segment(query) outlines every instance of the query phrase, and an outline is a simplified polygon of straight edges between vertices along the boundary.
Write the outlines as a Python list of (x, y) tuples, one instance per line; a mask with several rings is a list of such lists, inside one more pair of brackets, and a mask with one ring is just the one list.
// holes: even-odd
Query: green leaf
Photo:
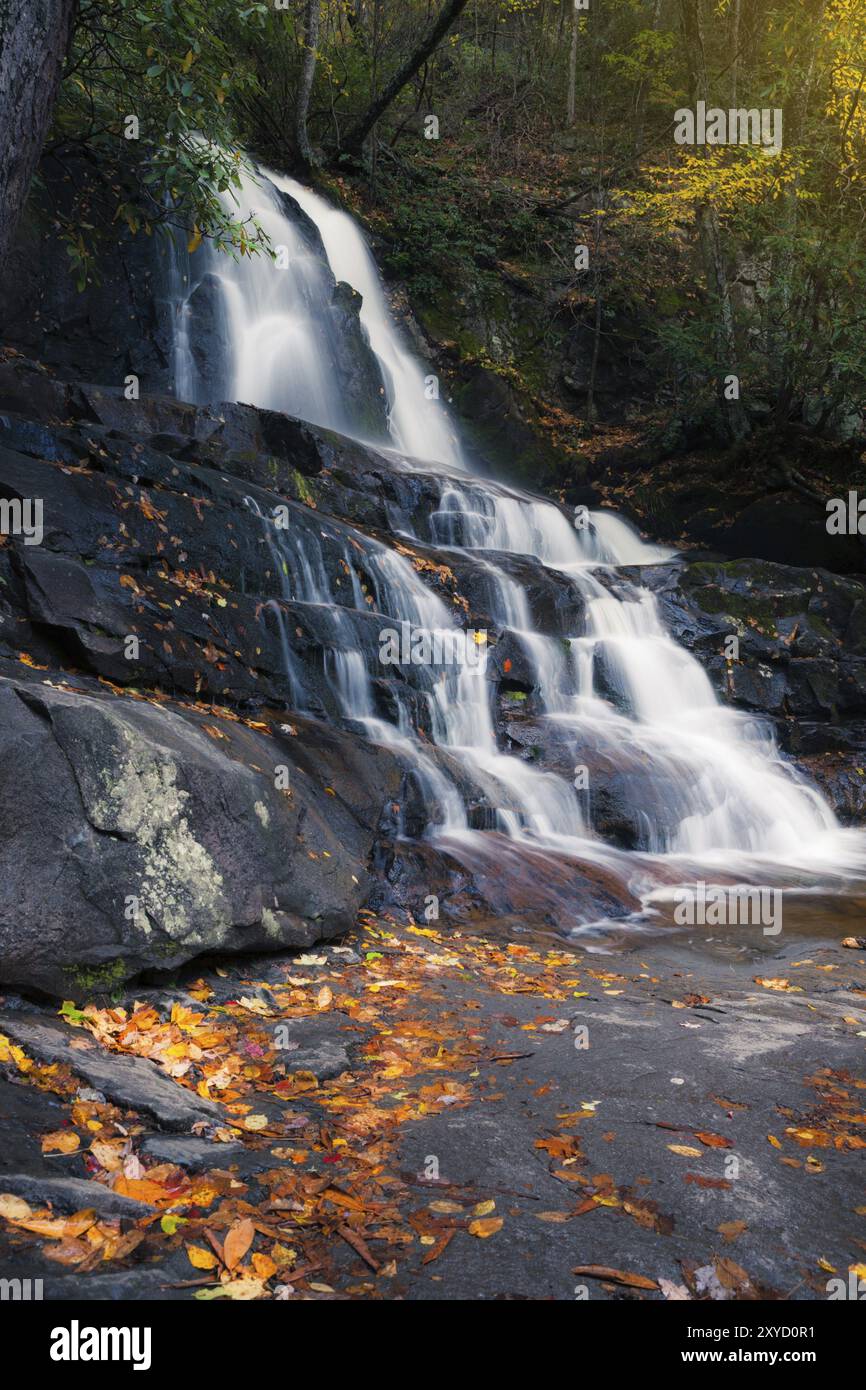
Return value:
[(78, 1009), (72, 1001), (64, 1001), (58, 1013), (70, 1022), (79, 1023), (86, 1021), (86, 1015)]

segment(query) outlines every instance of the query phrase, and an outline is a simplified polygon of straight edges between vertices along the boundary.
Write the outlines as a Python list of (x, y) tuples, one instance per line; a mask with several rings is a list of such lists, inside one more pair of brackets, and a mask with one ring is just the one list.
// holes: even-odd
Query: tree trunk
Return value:
[(0, 270), (8, 257), (52, 117), (79, 0), (0, 0), (0, 183)]
[[(767, 351), (772, 360), (778, 361), (779, 385), (774, 416), (780, 425), (789, 421), (797, 393), (796, 378), (797, 372), (796, 325), (791, 321), (796, 302), (790, 261), (783, 244), (773, 253), (771, 267), (772, 283), (778, 294), (777, 324), (771, 321), (767, 338)], [(802, 6), (799, 26), (795, 33), (800, 52), (808, 54), (808, 62), (785, 109), (784, 119), (785, 143), (788, 148), (796, 148), (802, 140), (813, 94), (816, 63), (820, 47), (820, 31), (827, 7), (827, 0), (805, 0)], [(781, 226), (786, 240), (795, 238), (799, 214), (799, 193), (803, 176), (797, 171), (794, 180), (783, 190)], [(821, 259), (819, 255), (807, 282), (811, 290), (800, 311), (804, 318), (817, 309), (822, 279), (820, 273)]]
[(570, 130), (575, 125), (576, 117), (576, 78), (580, 13), (575, 4), (573, 10), (570, 55), (569, 54), (567, 116), (567, 126)]
[(731, 73), (732, 99), (732, 105), (735, 109), (738, 105), (740, 54), (741, 0), (733, 0), (731, 12), (731, 44), (733, 55)]
[(427, 31), (412, 54), (397, 71), (365, 113), (349, 131), (343, 141), (342, 148), (347, 153), (358, 153), (377, 122), (407, 84), (433, 53), (450, 28), (466, 7), (470, 0), (448, 0), (441, 12)]
[[(644, 140), (646, 109), (650, 86), (650, 79), (645, 77), (640, 80), (635, 103), (634, 142), (634, 152), (637, 159), (642, 155)], [(662, 0), (653, 0), (653, 8), (651, 28), (654, 33), (658, 32), (661, 24)]]
[[(736, 443), (750, 434), (748, 417), (741, 399), (726, 399), (725, 380), (727, 376), (739, 376), (736, 365), (737, 351), (734, 315), (717, 211), (709, 203), (698, 208), (697, 223), (707, 286), (717, 303), (716, 342), (718, 399), (731, 438)], [(692, 105), (702, 100), (712, 106), (707, 73), (699, 0), (680, 0)]]
[(304, 56), (296, 110), (296, 142), (299, 159), (307, 170), (313, 163), (313, 154), (308, 135), (307, 120), (317, 61), (317, 47), (319, 39), (320, 21), (320, 0), (307, 0), (305, 10), (304, 33)]

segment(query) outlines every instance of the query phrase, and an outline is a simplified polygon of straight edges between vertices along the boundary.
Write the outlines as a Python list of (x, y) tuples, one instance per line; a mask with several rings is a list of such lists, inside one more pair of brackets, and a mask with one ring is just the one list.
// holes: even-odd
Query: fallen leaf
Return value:
[(735, 1240), (748, 1229), (747, 1223), (741, 1219), (720, 1224), (717, 1229), (727, 1242), (732, 1242)]
[(186, 1248), (187, 1255), (190, 1262), (195, 1268), (205, 1270), (211, 1270), (217, 1267), (219, 1262), (216, 1256), (210, 1251), (198, 1246), (192, 1245), (188, 1245)]
[(223, 1297), (238, 1301), (250, 1301), (262, 1297), (266, 1292), (264, 1282), (260, 1279), (247, 1278), (233, 1281), (218, 1287), (198, 1290), (194, 1296), (197, 1300), (206, 1301)]
[(595, 1265), (576, 1266), (571, 1272), (575, 1275), (581, 1275), (626, 1286), (655, 1291), (659, 1291), (659, 1284), (655, 1281), (640, 1275), (608, 1267)]
[(487, 1239), (500, 1231), (504, 1224), (504, 1219), (497, 1217), (473, 1220), (469, 1224), (468, 1230), (470, 1234), (482, 1239)]
[(695, 1137), (703, 1144), (708, 1147), (720, 1149), (733, 1147), (733, 1141), (727, 1139), (711, 1132), (695, 1132)]
[(667, 1300), (672, 1301), (686, 1301), (692, 1299), (685, 1285), (677, 1285), (670, 1281), (664, 1278), (659, 1278), (659, 1288)]
[(80, 1137), (72, 1130), (61, 1130), (43, 1136), (41, 1143), (42, 1153), (49, 1153), (57, 1152), (63, 1154), (74, 1153), (80, 1146)]
[(233, 1270), (241, 1261), (248, 1251), (255, 1237), (255, 1228), (253, 1223), (250, 1219), (246, 1218), (237, 1222), (231, 1227), (226, 1235), (224, 1243), (224, 1258), (226, 1266), (229, 1270)]
[(28, 1203), (18, 1196), (6, 1193), (0, 1195), (0, 1216), (9, 1220), (18, 1221), (28, 1218), (31, 1214), (32, 1209)]

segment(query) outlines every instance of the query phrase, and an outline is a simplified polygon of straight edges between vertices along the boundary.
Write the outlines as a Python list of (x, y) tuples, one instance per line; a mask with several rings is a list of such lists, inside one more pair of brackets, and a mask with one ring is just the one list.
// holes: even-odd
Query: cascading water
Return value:
[(430, 460), (461, 469), (464, 465), (454, 426), (433, 391), (433, 380), (428, 382), (416, 358), (409, 352), (396, 331), (377, 267), (362, 232), (351, 217), (296, 181), (269, 173), (276, 186), (290, 195), (317, 226), (332, 270), (337, 280), (349, 284), (362, 295), (361, 320), (368, 334), (371, 345), (382, 366), (389, 392), (389, 427), (395, 446), (411, 458)]
[[(459, 850), (489, 855), (489, 831), (496, 830), (528, 853), (540, 850), (576, 861), (610, 864), (642, 890), (716, 870), (758, 883), (788, 873), (801, 884), (803, 872), (837, 877), (866, 867), (863, 836), (841, 830), (824, 798), (780, 759), (769, 732), (718, 702), (703, 668), (666, 634), (651, 590), (617, 575), (618, 568), (662, 563), (672, 555), (642, 541), (621, 519), (605, 511), (571, 520), (554, 504), (467, 473), (452, 421), (400, 336), (366, 241), (352, 217), (292, 180), (264, 173), (260, 181), (246, 180), (234, 215), (256, 216), (274, 243), (289, 250), (288, 270), (278, 271), (265, 255), (232, 264), (204, 248), (191, 259), (187, 287), (213, 275), (219, 287), (228, 334), (226, 373), (232, 398), (277, 408), (356, 437), (339, 388), (329, 311), (335, 279), (362, 294), (361, 320), (387, 392), (389, 446), (407, 457), (404, 462), (433, 480), (440, 500), (418, 533), (405, 515), (396, 529), (473, 564), (484, 580), (498, 634), (511, 633), (525, 654), (548, 726), (566, 743), (577, 770), (590, 750), (641, 770), (640, 840), (631, 856), (610, 850), (593, 831), (593, 801), (567, 779), (499, 749), (484, 664), (457, 657), (446, 665), (412, 664), (403, 671), (394, 709), (383, 712), (375, 691), (375, 656), (361, 648), (352, 612), (370, 614), (357, 573), (359, 566), (382, 619), (453, 639), (459, 626), (443, 600), (424, 584), (409, 559), (358, 531), (342, 560), (350, 582), (338, 592), (329, 581), (315, 534), (281, 531), (252, 503), (284, 580), (284, 600), (329, 609), (327, 677), (341, 718), (406, 759), (428, 810), (428, 835)], [(556, 638), (535, 629), (526, 591), (508, 570), (505, 556), (525, 557), (562, 577), (574, 597), (572, 630)], [(175, 348), (178, 392), (191, 383), (190, 290), (179, 296)], [(292, 703), (304, 709), (305, 694), (280, 606), (274, 600)], [(330, 271), (282, 201), (285, 194), (316, 227)], [(666, 873), (652, 879), (663, 858)]]
[[(177, 242), (173, 252), (171, 297), (175, 315), (175, 389), (182, 399), (204, 400), (228, 398), (275, 409), (371, 442), (384, 443), (362, 428), (346, 390), (338, 319), (334, 315), (334, 282), (347, 284), (362, 296), (361, 323), (378, 363), (388, 402), (388, 443), (411, 458), (426, 459), (461, 470), (464, 466), (453, 424), (436, 394), (435, 379), (427, 380), (418, 362), (396, 332), (375, 263), (360, 229), (349, 216), (300, 184), (269, 171), (260, 180), (244, 174), (238, 192), (221, 195), (228, 214), (262, 230), (277, 254), (276, 262), (262, 252), (232, 261), (205, 243), (192, 259)], [(202, 382), (197, 377), (189, 327), (195, 303), (210, 280), (216, 294), (219, 331), (226, 333), (226, 369), (219, 384)], [(290, 218), (281, 195), (291, 199), (303, 216)]]

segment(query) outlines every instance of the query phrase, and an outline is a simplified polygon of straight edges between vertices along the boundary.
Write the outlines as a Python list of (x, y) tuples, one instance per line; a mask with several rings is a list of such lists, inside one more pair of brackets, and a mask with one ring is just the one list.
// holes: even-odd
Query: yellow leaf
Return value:
[(43, 1154), (56, 1152), (64, 1154), (75, 1152), (80, 1147), (80, 1138), (74, 1131), (58, 1131), (43, 1136), (41, 1145)]
[(190, 69), (194, 60), (194, 54), (192, 50), (189, 50), (185, 56), (182, 65), (182, 69), (184, 73), (187, 73)]
[(204, 1248), (189, 1244), (186, 1248), (188, 1258), (193, 1267), (203, 1270), (212, 1270), (219, 1264), (216, 1255)]
[(702, 1157), (702, 1151), (692, 1146), (672, 1144), (667, 1145), (669, 1150), (681, 1156), (690, 1157)]
[(233, 1281), (216, 1288), (207, 1288), (198, 1290), (195, 1295), (196, 1300), (207, 1301), (217, 1298), (225, 1297), (235, 1301), (250, 1301), (262, 1297), (266, 1290), (262, 1280), (246, 1278)]
[(485, 1217), (490, 1215), (495, 1209), (495, 1201), (491, 1199), (477, 1204), (473, 1210), (474, 1217)]
[(6, 1193), (0, 1195), (0, 1215), (6, 1219), (19, 1221), (28, 1218), (31, 1214), (31, 1208), (28, 1203), (18, 1196)]
[(481, 1219), (470, 1222), (468, 1229), (470, 1234), (482, 1239), (486, 1239), (492, 1236), (502, 1229), (504, 1222), (502, 1218), (496, 1217), (492, 1218)]
[(198, 249), (201, 244), (202, 238), (202, 233), (196, 224), (188, 242), (188, 251), (191, 255)]

